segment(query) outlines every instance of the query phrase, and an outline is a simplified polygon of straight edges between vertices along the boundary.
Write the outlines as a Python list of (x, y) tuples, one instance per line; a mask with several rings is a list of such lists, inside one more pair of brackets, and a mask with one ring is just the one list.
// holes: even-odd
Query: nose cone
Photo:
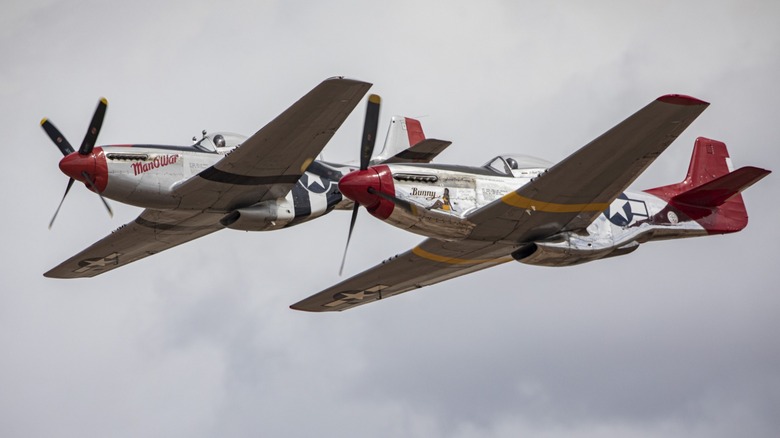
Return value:
[(355, 171), (348, 174), (341, 178), (338, 184), (339, 190), (342, 194), (351, 200), (369, 209), (376, 207), (379, 203), (381, 198), (368, 192), (370, 186), (379, 192), (381, 185), (379, 176), (373, 168), (368, 169)]
[(83, 176), (83, 172), (85, 172), (89, 175), (94, 175), (96, 168), (96, 162), (95, 158), (92, 154), (84, 155), (74, 152), (64, 157), (59, 163), (60, 170), (66, 175), (74, 179), (82, 182), (86, 182)]
[(83, 155), (76, 152), (70, 154), (61, 159), (59, 163), (59, 167), (62, 172), (75, 180), (85, 183), (89, 189), (94, 191), (91, 185), (84, 176), (84, 172), (88, 175), (98, 192), (103, 192), (106, 186), (108, 179), (108, 171), (105, 157), (101, 148), (94, 148), (92, 153)]

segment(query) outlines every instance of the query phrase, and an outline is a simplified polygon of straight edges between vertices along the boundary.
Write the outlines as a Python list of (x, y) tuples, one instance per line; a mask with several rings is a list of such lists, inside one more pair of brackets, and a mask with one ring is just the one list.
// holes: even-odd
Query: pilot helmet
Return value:
[(222, 148), (226, 146), (226, 142), (224, 136), (220, 134), (218, 134), (214, 136), (213, 141), (216, 147), (218, 148)]
[(518, 169), (518, 165), (517, 161), (513, 158), (507, 158), (507, 160), (506, 161), (509, 167), (514, 170)]

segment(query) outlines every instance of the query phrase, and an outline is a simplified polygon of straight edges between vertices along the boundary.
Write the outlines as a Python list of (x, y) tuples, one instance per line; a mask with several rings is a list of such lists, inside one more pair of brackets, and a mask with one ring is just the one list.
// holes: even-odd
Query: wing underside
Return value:
[(411, 250), (393, 257), (370, 269), (290, 306), (294, 309), (315, 312), (340, 311), (412, 290), (507, 262), (512, 260), (511, 254), (515, 248), (509, 245), (497, 245), (485, 242), (471, 241), (445, 242), (434, 239), (427, 239)]
[(122, 226), (107, 236), (44, 274), (44, 276), (51, 278), (77, 278), (92, 277), (211, 233), (224, 227), (218, 222), (224, 214), (207, 213), (187, 211), (170, 211), (146, 210), (135, 220)]

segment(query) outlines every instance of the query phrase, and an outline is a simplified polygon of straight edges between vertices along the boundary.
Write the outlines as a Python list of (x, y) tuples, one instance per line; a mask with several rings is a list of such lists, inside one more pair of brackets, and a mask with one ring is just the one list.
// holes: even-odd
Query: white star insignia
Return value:
[(322, 179), (319, 175), (309, 174), (308, 175), (308, 181), (307, 188), (312, 187), (316, 181), (321, 188), (326, 188), (325, 184), (323, 183)]
[(366, 291), (359, 291), (361, 292), (351, 293), (343, 293), (343, 300), (359, 300), (361, 301), (366, 298), (367, 295), (373, 295), (374, 293), (372, 292), (366, 293)]
[(617, 215), (623, 217), (627, 222), (628, 218), (624, 209), (625, 206), (629, 201), (625, 199), (617, 198), (610, 204), (609, 211), (611, 219)]
[(81, 262), (86, 263), (78, 269), (73, 272), (82, 273), (92, 269), (99, 269), (109, 265), (118, 263), (119, 253), (115, 252), (111, 254), (101, 258), (84, 260)]
[(358, 304), (355, 302), (361, 302), (367, 298), (371, 298), (379, 293), (379, 291), (388, 287), (387, 285), (376, 285), (361, 291), (345, 292), (341, 292), (333, 296), (334, 301), (323, 305), (326, 307), (336, 307), (345, 304)]

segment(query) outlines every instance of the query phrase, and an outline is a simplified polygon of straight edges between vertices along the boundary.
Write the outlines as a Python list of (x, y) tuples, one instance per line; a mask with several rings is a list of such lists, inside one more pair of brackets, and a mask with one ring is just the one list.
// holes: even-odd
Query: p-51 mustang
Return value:
[[(44, 118), (40, 124), (65, 156), (58, 166), (70, 178), (63, 200), (76, 180), (100, 195), (110, 213), (110, 208), (103, 197), (146, 208), (139, 217), (44, 274), (48, 277), (61, 278), (91, 277), (224, 228), (248, 231), (267, 231), (292, 226), (322, 215), (336, 208), (350, 209), (352, 202), (341, 197), (336, 184), (343, 174), (355, 168), (314, 160), (370, 88), (369, 83), (337, 77), (325, 80), (276, 118), (249, 138), (227, 133), (206, 134), (192, 146), (122, 145), (94, 147), (107, 107), (107, 101), (101, 98), (81, 147), (76, 151), (51, 122)], [(425, 138), (418, 121), (396, 117), (391, 124), (383, 152), (372, 162), (427, 162), (448, 146), (449, 142)], [(380, 98), (371, 95), (367, 109), (363, 143), (375, 140)], [(52, 223), (62, 205), (62, 200), (52, 219)]]
[(701, 137), (696, 140), (687, 176), (682, 182), (632, 194), (624, 190), (666, 149), (709, 104), (689, 96), (665, 94), (554, 166), (531, 157), (499, 156), (480, 167), (421, 164), (381, 164), (347, 174), (338, 182), (341, 193), (367, 209), (372, 215), (395, 226), (428, 237), (416, 247), (291, 306), (295, 309), (317, 312), (341, 311), (511, 261), (547, 266), (567, 266), (631, 253), (647, 241), (737, 232), (747, 225), (747, 213), (740, 193), (771, 172), (751, 166), (733, 170), (725, 143)]

